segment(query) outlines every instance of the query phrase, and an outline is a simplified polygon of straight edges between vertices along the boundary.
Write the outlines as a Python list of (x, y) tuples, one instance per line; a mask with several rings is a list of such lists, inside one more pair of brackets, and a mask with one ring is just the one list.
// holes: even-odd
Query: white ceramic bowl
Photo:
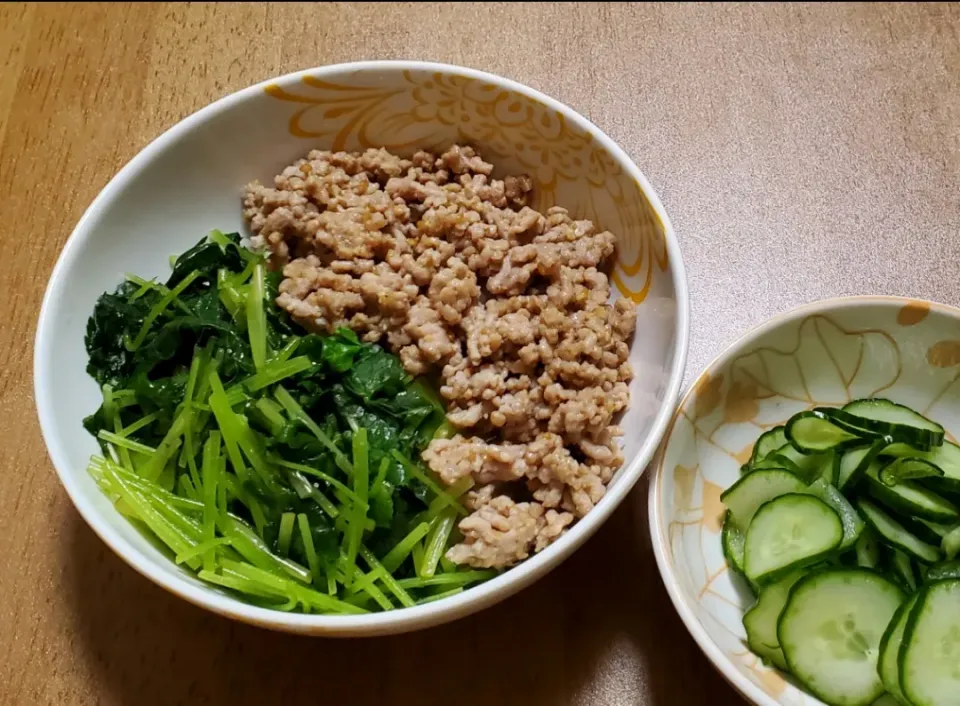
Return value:
[[(536, 91), (506, 79), (458, 67), (412, 62), (363, 62), (304, 71), (256, 85), (222, 99), (180, 122), (144, 149), (103, 190), (81, 219), (53, 270), (41, 311), (35, 349), (35, 392), (43, 436), (62, 483), (85, 520), (109, 546), (138, 571), (165, 588), (202, 607), (261, 626), (304, 633), (338, 635), (382, 634), (420, 628), (474, 612), (520, 590), (554, 567), (595, 532), (632, 487), (652, 457), (673, 411), (683, 372), (688, 337), (688, 295), (677, 242), (657, 196), (629, 157), (596, 127), (568, 107)], [(211, 229), (244, 230), (240, 202), (243, 185), (256, 178), (268, 183), (280, 169), (313, 148), (358, 149), (376, 145), (411, 154), (417, 148), (437, 148), (459, 141), (472, 143), (503, 172), (528, 173), (534, 179), (538, 208), (564, 204), (578, 217), (588, 217), (619, 236), (618, 260), (612, 277), (618, 296), (631, 297), (638, 305), (638, 333), (630, 355), (638, 376), (631, 386), (632, 404), (624, 419), (626, 461), (597, 507), (551, 547), (497, 578), (454, 597), (415, 608), (351, 617), (289, 614), (250, 606), (191, 577), (158, 551), (112, 508), (85, 470), (88, 457), (98, 449), (81, 425), (81, 419), (97, 408), (100, 392), (85, 372), (84, 329), (98, 294), (116, 286), (127, 271), (150, 277), (165, 274), (168, 256), (183, 251)]]
[(952, 442), (960, 429), (960, 309), (918, 300), (873, 296), (825, 300), (780, 315), (741, 337), (700, 374), (682, 400), (660, 452), (648, 493), (650, 530), (661, 575), (674, 604), (689, 631), (718, 670), (749, 700), (763, 706), (810, 706), (823, 703), (785, 680), (777, 670), (765, 668), (746, 646), (741, 616), (753, 601), (731, 581), (720, 543), (722, 513), (721, 492), (734, 482), (762, 430), (781, 424), (796, 412), (818, 406), (833, 406), (858, 398), (880, 396), (913, 407), (944, 425)]

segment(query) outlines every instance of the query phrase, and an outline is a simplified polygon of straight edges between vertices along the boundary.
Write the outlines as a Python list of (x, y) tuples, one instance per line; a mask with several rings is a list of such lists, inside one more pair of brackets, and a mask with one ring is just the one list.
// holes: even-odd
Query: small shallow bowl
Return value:
[[(307, 70), (256, 85), (221, 99), (174, 126), (136, 156), (102, 191), (76, 226), (53, 271), (41, 309), (35, 348), (35, 393), (43, 436), (61, 481), (84, 519), (115, 552), (142, 574), (181, 597), (220, 614), (265, 627), (312, 634), (343, 635), (385, 634), (425, 627), (471, 613), (508, 596), (545, 574), (593, 534), (629, 491), (650, 461), (673, 411), (683, 372), (688, 337), (688, 296), (681, 259), (674, 233), (654, 191), (628, 156), (591, 123), (566, 106), (530, 88), (496, 76), (457, 67), (415, 62), (366, 62)], [(313, 148), (357, 150), (378, 145), (408, 155), (419, 148), (438, 149), (456, 142), (472, 143), (504, 173), (527, 173), (533, 178), (538, 209), (564, 204), (578, 218), (589, 218), (618, 235), (618, 257), (611, 276), (616, 296), (636, 302), (639, 332), (630, 355), (637, 375), (631, 387), (632, 405), (623, 418), (625, 462), (597, 507), (548, 549), (497, 578), (454, 597), (409, 609), (357, 617), (290, 614), (250, 606), (197, 580), (181, 570), (114, 510), (84, 469), (97, 446), (80, 425), (83, 417), (98, 408), (100, 392), (84, 371), (87, 359), (83, 344), (85, 324), (101, 291), (115, 287), (127, 271), (148, 277), (166, 275), (168, 256), (185, 250), (211, 229), (244, 231), (240, 199), (244, 185), (255, 178), (267, 183), (284, 167)]]
[(719, 494), (739, 478), (739, 466), (748, 460), (754, 443), (763, 430), (782, 423), (797, 412), (817, 406), (839, 406), (853, 399), (880, 396), (909, 406), (942, 423), (952, 441), (960, 428), (960, 309), (918, 300), (873, 296), (824, 300), (785, 313), (752, 330), (722, 353), (694, 382), (682, 400), (656, 462), (648, 496), (650, 530), (660, 571), (673, 603), (689, 631), (718, 670), (749, 700), (763, 706), (811, 706), (822, 703), (762, 664), (746, 646), (741, 616), (753, 601), (732, 582), (721, 548), (720, 535), (723, 509)]

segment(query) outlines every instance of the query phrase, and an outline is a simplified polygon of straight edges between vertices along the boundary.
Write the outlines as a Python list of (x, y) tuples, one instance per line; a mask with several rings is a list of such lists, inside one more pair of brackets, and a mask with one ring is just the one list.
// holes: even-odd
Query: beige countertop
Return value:
[(688, 379), (747, 328), (794, 305), (824, 297), (861, 293), (897, 294), (960, 303), (960, 5), (684, 5), (568, 4), (384, 5), (0, 4), (0, 245), (6, 255), (0, 278), (8, 315), (0, 331), (0, 630), (0, 704), (514, 704), (735, 704), (740, 698), (711, 668), (672, 610), (648, 544), (642, 482), (605, 528), (549, 577), (498, 606), (453, 624), (411, 635), (359, 642), (290, 637), (228, 622), (174, 598), (139, 576), (104, 547), (73, 510), (44, 452), (32, 401), (32, 339), (43, 288), (61, 246), (84, 209), (117, 169), (160, 132), (214, 99), (254, 82), (296, 69), (357, 59), (414, 58), (456, 63), (494, 72), (539, 88), (587, 115), (633, 156), (660, 194), (679, 235), (691, 292), (692, 324)]

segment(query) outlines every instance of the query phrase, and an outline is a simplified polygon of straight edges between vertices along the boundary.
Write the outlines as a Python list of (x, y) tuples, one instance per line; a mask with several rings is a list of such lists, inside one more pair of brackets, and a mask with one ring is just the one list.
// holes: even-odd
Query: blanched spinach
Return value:
[[(269, 552), (281, 554), (310, 569), (313, 583), (323, 589), (348, 583), (357, 551), (350, 534), (362, 523), (359, 539), (381, 558), (422, 521), (434, 494), (408, 473), (393, 452), (415, 460), (443, 422), (445, 409), (428, 386), (407, 376), (397, 357), (343, 329), (331, 335), (306, 334), (274, 303), (282, 274), (266, 271), (263, 259), (242, 247), (240, 235), (214, 232), (177, 258), (165, 284), (131, 278), (99, 299), (87, 326), (88, 373), (104, 388), (104, 404), (83, 423), (100, 441), (105, 458), (98, 462), (98, 478), (131, 504), (140, 496), (124, 497), (123, 472), (139, 478), (133, 486), (149, 498), (147, 481), (215, 512), (218, 534), (236, 518), (248, 522)], [(365, 455), (367, 488), (356, 488), (358, 442)], [(408, 559), (393, 573), (410, 576), (413, 566)], [(222, 464), (219, 471), (210, 467), (214, 446)], [(215, 493), (208, 497), (208, 473), (214, 476)], [(255, 359), (255, 344), (267, 352), (265, 359)], [(163, 506), (166, 516), (181, 509)], [(263, 301), (251, 300), (260, 291)]]

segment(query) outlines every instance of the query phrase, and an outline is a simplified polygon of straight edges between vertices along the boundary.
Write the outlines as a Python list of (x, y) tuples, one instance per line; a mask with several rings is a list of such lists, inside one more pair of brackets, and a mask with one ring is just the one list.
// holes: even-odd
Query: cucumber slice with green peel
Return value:
[(778, 452), (775, 452), (768, 457), (767, 461), (775, 463), (780, 467), (789, 471), (798, 477), (801, 477), (802, 471), (792, 459)]
[(789, 493), (778, 497), (762, 505), (754, 516), (747, 531), (744, 552), (744, 569), (748, 579), (758, 584), (768, 583), (795, 569), (814, 564), (837, 550), (843, 539), (843, 527), (839, 516), (830, 506), (810, 494)]
[(763, 504), (775, 498), (788, 493), (807, 493), (807, 485), (795, 474), (783, 469), (755, 470), (743, 476), (732, 486), (721, 494), (721, 501), (728, 507), (721, 538), (724, 553), (731, 568), (746, 576), (744, 554), (746, 532), (756, 512)]
[(956, 706), (960, 701), (960, 579), (938, 581), (927, 585), (918, 595), (916, 603), (910, 612), (904, 632), (899, 658), (900, 684), (905, 698), (915, 706)]
[(880, 472), (880, 480), (889, 486), (894, 486), (903, 481), (936, 477), (941, 477), (945, 474), (941, 469), (928, 461), (920, 458), (903, 457), (897, 458), (883, 466)]
[(900, 687), (899, 655), (905, 628), (912, 609), (916, 602), (916, 596), (912, 596), (899, 607), (890, 622), (881, 640), (878, 667), (878, 672), (885, 688), (902, 704), (908, 703)]
[(883, 433), (870, 428), (859, 419), (852, 415), (843, 412), (842, 408), (824, 407), (819, 407), (811, 410), (824, 416), (837, 426), (854, 435), (862, 439), (863, 442), (868, 443), (873, 439), (884, 435)]
[(941, 544), (941, 549), (946, 556), (947, 559), (952, 560), (960, 553), (960, 527), (958, 527), (943, 537)]
[(874, 503), (865, 498), (856, 498), (855, 504), (862, 517), (880, 537), (882, 542), (892, 547), (900, 549), (913, 557), (929, 562), (937, 562), (940, 557), (940, 549), (922, 541)]
[(837, 487), (843, 490), (848, 486), (852, 486), (855, 474), (863, 463), (864, 470), (872, 459), (867, 459), (868, 454), (870, 454), (872, 446), (859, 446), (843, 451), (840, 455), (839, 466), (836, 483)]
[(834, 485), (836, 481), (837, 471), (837, 452), (833, 450), (824, 453), (809, 457), (816, 460), (816, 463), (810, 462), (809, 470), (802, 471), (803, 475), (814, 480), (821, 480), (826, 483)]
[(937, 523), (922, 519), (917, 519), (917, 522), (927, 528), (933, 533), (942, 538), (954, 530), (960, 527), (960, 523)]
[(840, 465), (843, 454), (843, 451), (838, 449), (834, 451), (833, 455), (831, 473), (831, 478), (830, 482), (834, 487), (838, 487), (840, 471)]
[(821, 476), (823, 472), (823, 465), (827, 457), (823, 454), (805, 454), (796, 449), (793, 445), (788, 443), (771, 454), (767, 459), (780, 462), (782, 466), (808, 483)]
[(957, 506), (933, 492), (911, 481), (902, 481), (893, 486), (889, 486), (880, 479), (881, 470), (879, 461), (872, 464), (867, 468), (864, 477), (869, 494), (889, 507), (910, 517), (922, 518), (937, 522), (951, 522), (960, 520), (960, 511)]
[(855, 568), (836, 568), (806, 575), (794, 585), (778, 623), (778, 640), (791, 673), (815, 695), (825, 702), (837, 706), (867, 706), (880, 697), (885, 688), (878, 673), (879, 646), (884, 633), (897, 609), (904, 600), (904, 594), (896, 585), (870, 570)]
[(839, 410), (825, 410), (839, 424), (848, 428), (862, 429), (867, 433), (886, 435), (922, 450), (927, 450), (940, 446), (943, 442), (945, 434), (944, 429), (941, 425), (928, 419), (910, 408), (885, 399), (873, 399), (855, 400)]
[(753, 453), (750, 460), (750, 465), (754, 465), (758, 462), (764, 459), (779, 448), (788, 443), (784, 430), (784, 426), (778, 426), (763, 433), (754, 445)]
[(905, 706), (905, 704), (899, 701), (889, 693), (884, 693), (877, 700), (873, 702), (872, 706)]
[(864, 529), (865, 523), (856, 510), (843, 495), (833, 486), (821, 479), (817, 479), (807, 487), (807, 492), (817, 497), (833, 509), (840, 518), (843, 528), (843, 538), (839, 550), (845, 550), (855, 545)]
[(822, 459), (818, 479), (830, 485), (835, 485), (838, 477), (839, 451), (832, 450), (822, 455)]
[(730, 513), (728, 522), (732, 522), (745, 533), (754, 515), (761, 505), (781, 495), (788, 493), (805, 492), (807, 485), (794, 474), (784, 469), (770, 469), (755, 471), (743, 476), (733, 485), (721, 494), (720, 499), (725, 505)]
[(866, 527), (855, 544), (856, 562), (859, 567), (876, 570), (880, 565), (881, 557), (880, 548), (876, 534), (870, 527)]
[(721, 533), (721, 544), (724, 556), (730, 569), (744, 576), (743, 566), (744, 539), (744, 533), (730, 518), (731, 511), (727, 510)]
[(875, 462), (891, 441), (890, 437), (882, 437), (869, 446), (857, 447), (844, 451), (840, 459), (836, 485), (842, 492), (851, 489), (865, 472), (868, 467)]
[(890, 560), (889, 564), (891, 572), (898, 582), (906, 591), (911, 594), (917, 590), (917, 579), (911, 559), (907, 554), (900, 550), (892, 547), (889, 551)]
[(836, 451), (831, 451), (821, 454), (806, 456), (801, 456), (799, 463), (787, 459), (783, 456), (775, 454), (770, 457), (772, 463), (780, 462), (782, 467), (800, 477), (804, 482), (811, 483), (816, 480), (821, 480), (834, 486), (838, 473), (838, 459)]
[(960, 523), (936, 523), (920, 518), (901, 518), (902, 522), (907, 529), (923, 541), (936, 546), (940, 545), (945, 537), (955, 528), (960, 527)]
[(833, 423), (826, 413), (818, 410), (799, 412), (789, 419), (785, 427), (784, 433), (788, 441), (800, 452), (806, 454), (814, 454), (826, 452), (852, 442), (859, 443), (862, 437), (847, 430)]
[(758, 509), (765, 503), (778, 497), (790, 493), (812, 494), (830, 506), (841, 520), (843, 535), (840, 547), (844, 549), (853, 546), (863, 529), (864, 523), (854, 508), (836, 488), (818, 479), (809, 486), (794, 474), (782, 469), (756, 470), (743, 477), (720, 496), (728, 510), (723, 526), (721, 541), (729, 566), (744, 575), (744, 551), (746, 531)]
[(889, 693), (884, 693), (881, 697), (874, 702), (871, 706), (909, 706), (911, 705), (899, 701)]
[(960, 487), (955, 480), (943, 476), (941, 477), (931, 477), (920, 480), (919, 483), (944, 498), (952, 502), (956, 505), (960, 505)]
[(960, 446), (950, 442), (945, 442), (940, 446), (929, 451), (919, 451), (906, 444), (897, 443), (885, 448), (882, 454), (886, 456), (919, 458), (926, 461), (941, 469), (944, 475), (936, 479), (927, 479), (939, 487), (960, 491)]
[(786, 603), (792, 586), (807, 573), (804, 569), (790, 573), (782, 578), (766, 586), (761, 590), (757, 602), (743, 615), (743, 623), (747, 636), (747, 643), (750, 649), (767, 663), (786, 670), (787, 666), (777, 638), (777, 626), (779, 618)]
[(830, 484), (835, 488), (837, 487), (837, 483), (840, 479), (840, 459), (843, 458), (843, 452), (838, 449), (833, 452), (833, 463), (831, 463), (830, 474)]
[[(838, 410), (866, 422), (861, 428), (884, 434), (892, 433), (901, 430), (905, 430), (909, 432), (916, 430), (929, 433), (933, 439), (938, 437), (942, 440), (945, 433), (943, 426), (907, 406), (882, 398), (868, 398), (852, 401)], [(889, 431), (883, 431), (886, 424)]]
[(792, 472), (790, 469), (784, 468), (784, 464), (774, 457), (769, 457), (759, 461), (755, 464), (746, 466), (748, 472), (758, 470), (778, 469)]
[(929, 461), (943, 447), (939, 447), (929, 451), (921, 451), (906, 443), (896, 441), (891, 443), (888, 447), (884, 449), (882, 455), (890, 457), (901, 458), (911, 457), (922, 458)]
[(946, 579), (960, 579), (960, 560), (940, 562), (932, 565), (927, 571), (925, 577), (925, 582), (931, 582)]

